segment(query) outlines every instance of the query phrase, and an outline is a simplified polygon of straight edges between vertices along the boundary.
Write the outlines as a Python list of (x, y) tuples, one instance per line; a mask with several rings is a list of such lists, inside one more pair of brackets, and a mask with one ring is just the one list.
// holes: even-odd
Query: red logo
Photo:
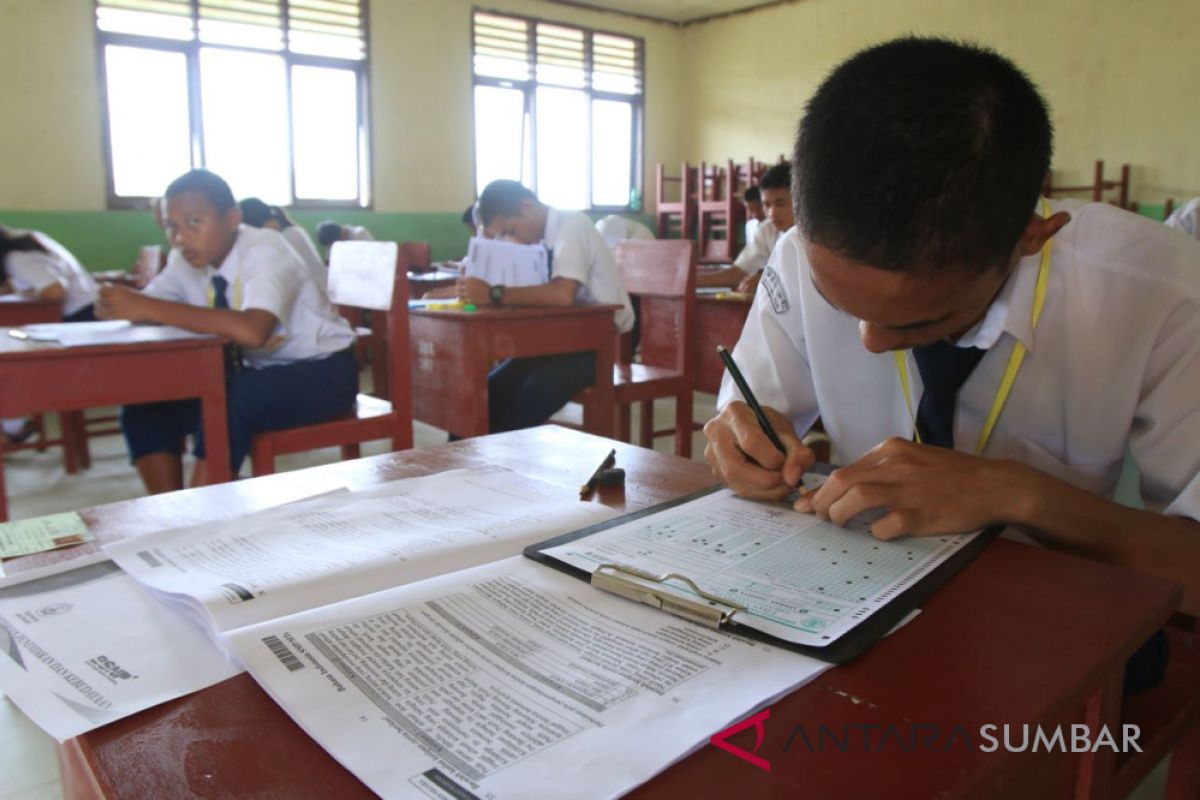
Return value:
[[(765, 732), (764, 721), (770, 717), (770, 709), (768, 708), (711, 736), (709, 743), (759, 768), (769, 772), (771, 769), (770, 762), (765, 759), (755, 755), (762, 744)], [(757, 739), (753, 754), (725, 741), (730, 737), (751, 726), (756, 729)]]

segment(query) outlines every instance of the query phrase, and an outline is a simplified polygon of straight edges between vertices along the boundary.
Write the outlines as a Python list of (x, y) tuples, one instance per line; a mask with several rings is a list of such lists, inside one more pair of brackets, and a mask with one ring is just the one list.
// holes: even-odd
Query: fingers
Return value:
[[(740, 421), (739, 411), (727, 408), (722, 414), (706, 423), (704, 430), (708, 441), (705, 450), (705, 457), (716, 476), (738, 494), (748, 498), (777, 500), (787, 496), (791, 489), (783, 480), (780, 470), (784, 457), (776, 451), (756, 425), (752, 433)], [(768, 453), (774, 456), (773, 469), (766, 468), (747, 456), (747, 448), (758, 450), (752, 445), (755, 435), (766, 443)], [(751, 439), (750, 444), (743, 437)]]

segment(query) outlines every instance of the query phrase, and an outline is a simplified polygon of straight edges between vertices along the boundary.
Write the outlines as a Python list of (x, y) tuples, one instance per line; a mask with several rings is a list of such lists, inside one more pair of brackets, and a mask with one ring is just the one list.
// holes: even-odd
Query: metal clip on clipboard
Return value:
[[(729, 620), (734, 612), (747, 610), (745, 606), (701, 590), (691, 579), (676, 573), (657, 575), (632, 567), (613, 563), (606, 563), (598, 566), (591, 576), (591, 584), (607, 591), (699, 623), (711, 628), (718, 629)], [(645, 586), (632, 580), (628, 576), (661, 584), (672, 578), (684, 583), (702, 599), (693, 600)]]

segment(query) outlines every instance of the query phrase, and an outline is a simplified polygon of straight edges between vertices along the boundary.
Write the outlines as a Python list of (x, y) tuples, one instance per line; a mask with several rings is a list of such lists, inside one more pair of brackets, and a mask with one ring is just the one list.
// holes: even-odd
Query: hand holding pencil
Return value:
[(754, 499), (780, 500), (792, 492), (803, 474), (815, 461), (814, 453), (799, 440), (787, 416), (772, 408), (760, 406), (742, 375), (724, 347), (719, 349), (728, 369), (747, 402), (734, 401), (728, 404), (719, 415), (705, 425), (706, 445), (705, 456), (715, 476), (741, 496)]

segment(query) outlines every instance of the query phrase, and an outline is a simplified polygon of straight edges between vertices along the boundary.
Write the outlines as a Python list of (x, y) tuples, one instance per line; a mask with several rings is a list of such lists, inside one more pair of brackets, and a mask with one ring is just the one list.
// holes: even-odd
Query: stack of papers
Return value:
[(126, 320), (105, 320), (92, 322), (31, 324), (10, 330), (8, 334), (16, 338), (42, 342), (57, 342), (67, 347), (159, 341), (207, 337), (209, 334), (202, 334), (170, 326), (148, 325), (134, 325)]

